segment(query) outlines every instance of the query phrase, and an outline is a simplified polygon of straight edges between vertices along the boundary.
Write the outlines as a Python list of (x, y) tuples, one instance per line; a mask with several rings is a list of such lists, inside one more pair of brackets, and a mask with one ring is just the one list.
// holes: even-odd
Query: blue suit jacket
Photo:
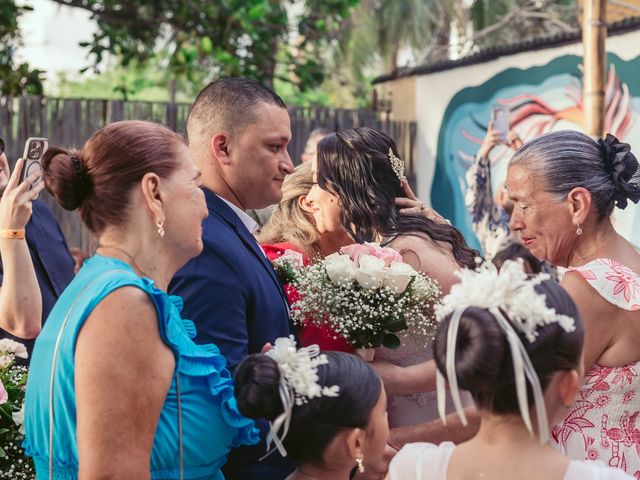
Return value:
[[(248, 354), (259, 353), (265, 344), (294, 333), (289, 319), (288, 304), (278, 277), (255, 239), (232, 209), (214, 193), (205, 188), (204, 193), (210, 214), (203, 224), (203, 252), (191, 261), (176, 274), (169, 287), (170, 293), (181, 296), (184, 300), (183, 317), (194, 321), (197, 329), (196, 343), (215, 343), (227, 360), (229, 369), (233, 370)], [(264, 441), (268, 427), (267, 421), (258, 421), (258, 426), (262, 433), (263, 442), (253, 447), (243, 447), (231, 452), (227, 466), (223, 470), (227, 480), (256, 478), (278, 480), (285, 479), (295, 466), (276, 452), (258, 464), (258, 460), (267, 452)]]

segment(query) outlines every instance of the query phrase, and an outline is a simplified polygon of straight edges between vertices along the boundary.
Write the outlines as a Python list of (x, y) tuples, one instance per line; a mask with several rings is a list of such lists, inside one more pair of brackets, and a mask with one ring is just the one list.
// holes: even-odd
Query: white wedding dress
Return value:
[[(439, 419), (437, 408), (437, 397), (434, 385), (434, 390), (430, 392), (419, 392), (401, 396), (388, 396), (388, 418), (390, 428), (414, 425)], [(432, 347), (435, 336), (436, 329), (426, 335), (416, 332), (411, 327), (406, 331), (398, 333), (402, 345), (396, 350), (390, 350), (383, 347), (376, 349), (375, 360), (383, 360), (400, 367), (407, 367), (433, 359), (433, 351)], [(401, 235), (396, 237), (386, 239), (382, 244), (395, 249), (403, 255), (411, 252), (415, 255), (413, 267), (429, 276), (429, 271), (421, 268), (420, 264), (429, 265), (435, 262), (445, 262), (446, 268), (453, 270), (457, 268), (454, 259), (449, 255), (443, 257), (430, 241), (419, 236)], [(461, 392), (461, 398), (464, 406), (474, 405), (471, 396), (466, 392)], [(453, 404), (447, 394), (446, 413), (456, 412)]]
[[(418, 443), (408, 444), (400, 450), (391, 462), (388, 476), (389, 480), (448, 480), (447, 473), (451, 456), (455, 448), (454, 444), (450, 442), (444, 442), (439, 445), (424, 443)], [(599, 463), (572, 460), (562, 480), (634, 480), (634, 478), (626, 474), (623, 470), (607, 467)], [(516, 473), (513, 478), (518, 478)]]
[[(402, 396), (388, 396), (388, 419), (390, 428), (413, 425), (428, 422), (439, 418), (437, 408), (437, 397), (435, 390), (430, 392), (420, 392)], [(398, 350), (390, 350), (383, 347), (376, 349), (375, 360), (383, 360), (395, 365), (405, 367), (431, 360), (433, 356), (433, 335), (422, 335), (409, 330), (398, 334), (402, 344)], [(473, 405), (469, 393), (462, 392), (461, 396), (464, 406)], [(447, 414), (455, 411), (449, 396), (447, 396)]]

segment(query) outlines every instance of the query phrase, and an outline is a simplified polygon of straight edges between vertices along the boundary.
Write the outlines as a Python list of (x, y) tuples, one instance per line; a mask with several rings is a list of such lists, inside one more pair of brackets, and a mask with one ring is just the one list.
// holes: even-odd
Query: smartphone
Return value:
[(492, 122), (494, 130), (500, 132), (501, 140), (507, 143), (508, 139), (508, 133), (510, 129), (510, 112), (509, 107), (500, 105), (495, 105), (492, 111)]
[(42, 166), (41, 164), (43, 156), (48, 147), (49, 143), (47, 138), (35, 137), (31, 137), (26, 140), (23, 158), (25, 162), (20, 178), (20, 182), (21, 182), (30, 175), (35, 172), (42, 172)]

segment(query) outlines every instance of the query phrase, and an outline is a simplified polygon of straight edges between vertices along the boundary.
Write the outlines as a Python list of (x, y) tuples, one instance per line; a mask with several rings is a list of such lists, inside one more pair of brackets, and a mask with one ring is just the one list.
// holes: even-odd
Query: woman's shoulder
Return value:
[(426, 479), (433, 480), (445, 480), (450, 458), (455, 446), (452, 442), (444, 442), (438, 445), (427, 443), (414, 443), (405, 445), (396, 455), (391, 462), (389, 469), (389, 480), (422, 480)]
[(586, 461), (578, 461), (574, 460), (569, 463), (569, 466), (563, 480), (633, 480), (633, 478), (622, 470), (616, 468), (612, 468), (599, 463)]
[[(615, 260), (608, 258), (599, 258), (577, 267), (569, 267), (565, 275), (574, 272), (578, 273), (586, 283), (608, 302), (616, 306), (625, 310), (640, 310), (640, 274), (629, 267)], [(571, 281), (570, 277), (566, 277), (565, 284)]]

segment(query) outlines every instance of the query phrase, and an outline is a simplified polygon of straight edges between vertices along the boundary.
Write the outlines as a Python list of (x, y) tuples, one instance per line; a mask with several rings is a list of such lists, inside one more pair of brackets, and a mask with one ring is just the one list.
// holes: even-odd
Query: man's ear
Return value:
[(211, 137), (210, 146), (213, 157), (218, 162), (222, 165), (230, 165), (231, 161), (230, 156), (231, 135), (223, 132), (217, 132)]
[(567, 198), (569, 209), (574, 225), (584, 224), (590, 212), (592, 199), (591, 193), (586, 189), (582, 187), (576, 187), (571, 190), (567, 196)]

